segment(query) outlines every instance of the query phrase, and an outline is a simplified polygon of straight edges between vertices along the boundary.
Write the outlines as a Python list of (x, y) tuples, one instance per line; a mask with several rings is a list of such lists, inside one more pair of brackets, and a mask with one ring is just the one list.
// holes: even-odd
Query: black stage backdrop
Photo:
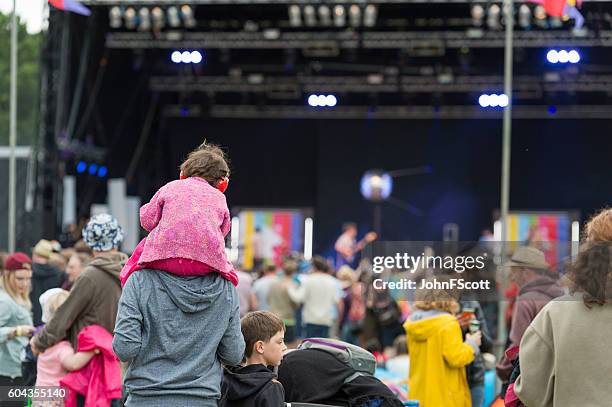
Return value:
[[(416, 216), (392, 204), (384, 204), (382, 212), (382, 237), (386, 240), (441, 240), (443, 223), (453, 222), (460, 225), (460, 240), (477, 240), (482, 228), (490, 227), (494, 211), (499, 207), (501, 163), (501, 122), (488, 120), (443, 121), (357, 120), (208, 120), (193, 118), (161, 120), (149, 141), (130, 192), (140, 194), (145, 201), (164, 183), (178, 176), (178, 166), (187, 153), (204, 139), (224, 146), (231, 160), (232, 176), (227, 194), (229, 206), (312, 207), (315, 211), (315, 251), (329, 253), (344, 221), (357, 221), (362, 233), (373, 227), (373, 206), (362, 198), (359, 191), (360, 176), (369, 169), (393, 170), (431, 165), (432, 173), (394, 179), (393, 197), (423, 210), (423, 216)], [(579, 209), (583, 217), (612, 202), (612, 162), (610, 158), (612, 139), (606, 132), (609, 121), (515, 121), (513, 127), (511, 195), (511, 210), (528, 209), (552, 210)], [(126, 146), (112, 155), (111, 176), (123, 176), (135, 144), (133, 139), (134, 146)]]

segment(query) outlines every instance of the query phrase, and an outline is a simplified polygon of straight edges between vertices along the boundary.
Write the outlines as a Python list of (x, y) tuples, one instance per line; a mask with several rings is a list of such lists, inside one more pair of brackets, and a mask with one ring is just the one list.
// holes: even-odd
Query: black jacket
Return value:
[(33, 319), (34, 327), (42, 324), (42, 311), (39, 299), (44, 292), (52, 288), (60, 288), (66, 279), (66, 274), (55, 267), (49, 264), (32, 263), (32, 287), (30, 295), (30, 300), (32, 304)]
[(276, 375), (266, 367), (260, 364), (246, 366), (228, 367), (224, 368), (224, 375), (221, 388), (221, 400), (218, 407), (284, 407), (284, 393), (283, 386), (276, 379)]

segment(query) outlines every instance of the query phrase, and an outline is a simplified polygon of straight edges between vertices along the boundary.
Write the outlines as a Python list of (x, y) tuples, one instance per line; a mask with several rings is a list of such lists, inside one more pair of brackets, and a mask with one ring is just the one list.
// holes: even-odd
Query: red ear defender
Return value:
[(224, 177), (217, 182), (216, 188), (223, 193), (227, 190), (229, 183), (229, 179), (228, 177)]
[(182, 170), (180, 173), (179, 179), (182, 180), (189, 178), (185, 176)]

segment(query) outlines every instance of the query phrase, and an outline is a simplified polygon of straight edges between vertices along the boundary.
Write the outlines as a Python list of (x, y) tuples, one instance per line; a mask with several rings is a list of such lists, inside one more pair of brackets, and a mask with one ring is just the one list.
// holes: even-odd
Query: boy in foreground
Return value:
[(285, 327), (283, 321), (273, 313), (264, 311), (257, 311), (246, 314), (241, 321), (241, 330), (246, 344), (245, 353), (245, 362), (244, 366), (226, 367), (222, 383), (220, 407), (284, 407), (284, 392), (282, 384), (276, 380), (276, 375), (267, 367), (279, 366), (283, 358), (283, 353), (287, 348), (284, 342)]

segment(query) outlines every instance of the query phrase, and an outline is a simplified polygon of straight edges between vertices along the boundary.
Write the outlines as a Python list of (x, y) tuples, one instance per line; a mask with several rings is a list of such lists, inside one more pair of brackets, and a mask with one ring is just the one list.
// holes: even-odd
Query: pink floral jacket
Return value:
[(150, 202), (140, 208), (140, 219), (142, 227), (149, 232), (139, 263), (143, 263), (174, 258), (186, 258), (204, 263), (221, 272), (228, 273), (233, 271), (233, 267), (225, 252), (225, 237), (230, 231), (231, 223), (225, 195), (201, 178), (191, 177), (186, 179), (173, 181), (163, 186), (153, 197)]

